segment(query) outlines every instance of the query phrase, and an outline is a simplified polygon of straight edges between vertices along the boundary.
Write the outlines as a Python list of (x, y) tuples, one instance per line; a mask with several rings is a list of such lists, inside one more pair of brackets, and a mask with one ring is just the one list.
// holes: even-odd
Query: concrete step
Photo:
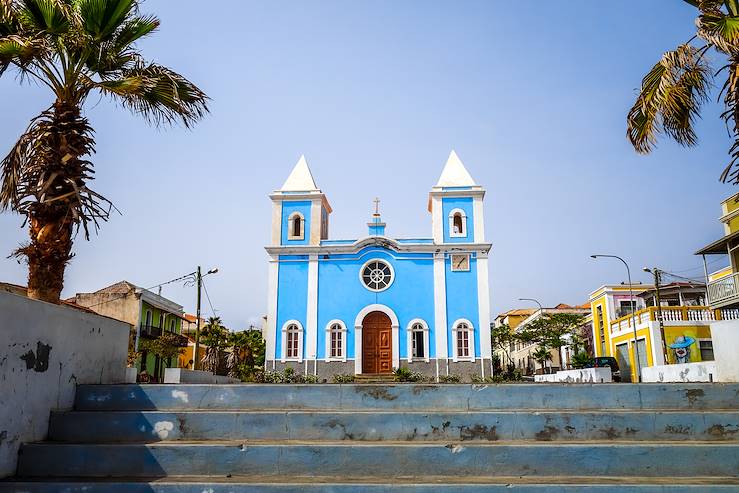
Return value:
[(369, 478), (295, 477), (278, 480), (258, 476), (246, 477), (186, 477), (152, 481), (130, 479), (125, 482), (115, 480), (103, 481), (70, 481), (64, 480), (28, 482), (16, 481), (0, 482), (0, 493), (234, 493), (297, 493), (310, 492), (359, 493), (407, 492), (412, 493), (507, 493), (513, 491), (517, 493), (610, 493), (616, 491), (620, 493), (725, 493), (737, 491), (739, 484), (738, 478), (653, 478), (631, 477), (618, 478), (604, 477), (563, 478), (497, 477), (443, 477), (401, 478), (391, 481)]
[(564, 478), (572, 476), (609, 477), (623, 476), (658, 477), (690, 478), (696, 476), (736, 477), (739, 471), (739, 443), (721, 442), (592, 442), (588, 443), (536, 442), (451, 443), (427, 442), (249, 442), (163, 442), (152, 444), (80, 444), (40, 443), (24, 445), (20, 450), (18, 477), (137, 477), (144, 478), (189, 475), (223, 476), (241, 474), (260, 474), (283, 477), (320, 475), (341, 476), (355, 475), (380, 478), (439, 476), (459, 477), (474, 476), (556, 476)]
[(156, 411), (54, 412), (51, 416), (48, 440), (66, 442), (111, 443), (122, 442), (153, 442), (163, 440), (288, 440), (430, 441), (467, 441), (530, 440), (544, 441), (621, 440), (694, 440), (739, 441), (739, 411), (612, 411), (608, 412), (592, 411), (520, 411), (463, 412), (432, 413), (428, 412), (374, 411), (199, 411), (178, 412)]
[(739, 406), (739, 384), (715, 384), (512, 384), (490, 385), (398, 384), (296, 385), (80, 385), (77, 390), (75, 406), (76, 410), (191, 410), (195, 409), (226, 410), (292, 409), (305, 410), (369, 410), (380, 409), (446, 411), (470, 411), (536, 409), (576, 410), (635, 409), (691, 410), (720, 409), (734, 410)]

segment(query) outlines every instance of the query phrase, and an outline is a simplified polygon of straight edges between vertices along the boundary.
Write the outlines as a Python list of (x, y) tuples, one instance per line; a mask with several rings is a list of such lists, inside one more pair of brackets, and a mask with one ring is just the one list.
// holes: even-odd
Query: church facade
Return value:
[(367, 234), (357, 239), (330, 239), (329, 222), (332, 209), (325, 194), (317, 187), (305, 160), (302, 156), (282, 187), (269, 195), (273, 203), (271, 242), (266, 248), (269, 258), (268, 310), (265, 334), (267, 370), (281, 370), (289, 366), (300, 372), (328, 379), (337, 374), (387, 374), (402, 366), (437, 379), (441, 376), (456, 375), (467, 381), (472, 375), (487, 376), (492, 372), (488, 270), (488, 254), (492, 244), (485, 242), (483, 202), (485, 190), (474, 181), (453, 150), (437, 183), (429, 192), (428, 207), (432, 237), (407, 239), (387, 237), (384, 223), (377, 208), (367, 224)]

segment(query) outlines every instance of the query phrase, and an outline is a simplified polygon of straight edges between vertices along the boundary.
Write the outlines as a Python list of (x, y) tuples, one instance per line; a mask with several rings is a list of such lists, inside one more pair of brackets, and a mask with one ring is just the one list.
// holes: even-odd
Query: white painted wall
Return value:
[[(120, 383), (124, 382), (130, 324), (65, 306), (42, 302), (0, 291), (0, 420), (0, 478), (14, 474), (20, 443), (42, 440), (46, 437), (50, 411), (54, 409), (70, 409), (74, 403), (75, 384), (107, 383)], [(49, 346), (48, 361), (44, 357), (37, 359), (39, 347)]]
[(648, 383), (675, 382), (706, 382), (717, 381), (716, 370), (716, 364), (712, 361), (696, 362), (684, 364), (678, 364), (660, 365), (642, 368), (642, 382)]
[(739, 382), (739, 320), (725, 321), (711, 323), (711, 330), (715, 363), (716, 363), (717, 381), (722, 382)]
[(165, 368), (163, 383), (168, 384), (232, 384), (241, 383), (240, 379), (224, 376), (220, 376), (208, 371), (184, 369), (182, 368)]
[(555, 373), (538, 375), (534, 376), (535, 382), (552, 382), (575, 383), (605, 383), (612, 382), (612, 374), (610, 368), (602, 367), (590, 368), (571, 370), (559, 371)]

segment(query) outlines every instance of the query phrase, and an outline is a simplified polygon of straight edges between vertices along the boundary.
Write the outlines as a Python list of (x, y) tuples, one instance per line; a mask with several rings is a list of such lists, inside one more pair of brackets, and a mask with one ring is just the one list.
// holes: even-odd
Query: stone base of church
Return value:
[[(268, 360), (266, 367), (268, 371), (283, 371), (288, 367), (292, 368), (295, 372), (310, 375), (317, 375), (319, 382), (333, 382), (334, 375), (355, 375), (355, 362), (352, 358), (344, 362), (339, 361), (307, 360), (300, 362), (285, 362)], [(479, 358), (474, 361), (463, 361), (455, 362), (450, 359), (439, 359), (438, 370), (439, 376), (451, 375), (459, 377), (461, 383), (467, 383), (472, 381), (473, 376), (480, 377), (483, 373), (483, 364), (485, 377), (490, 376), (491, 366), (491, 359), (485, 359), (482, 366)], [(421, 373), (430, 379), (435, 380), (437, 376), (437, 363), (436, 359), (425, 361), (414, 360), (409, 363), (406, 359), (400, 359), (400, 367), (407, 367), (412, 371)]]

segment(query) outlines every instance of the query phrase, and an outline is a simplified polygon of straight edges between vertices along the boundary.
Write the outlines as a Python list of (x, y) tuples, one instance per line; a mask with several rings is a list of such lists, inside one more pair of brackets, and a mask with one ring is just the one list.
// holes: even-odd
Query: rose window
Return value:
[(361, 279), (364, 285), (369, 289), (373, 291), (381, 291), (389, 287), (393, 280), (393, 270), (389, 264), (381, 260), (371, 260), (362, 267), (361, 274)]

